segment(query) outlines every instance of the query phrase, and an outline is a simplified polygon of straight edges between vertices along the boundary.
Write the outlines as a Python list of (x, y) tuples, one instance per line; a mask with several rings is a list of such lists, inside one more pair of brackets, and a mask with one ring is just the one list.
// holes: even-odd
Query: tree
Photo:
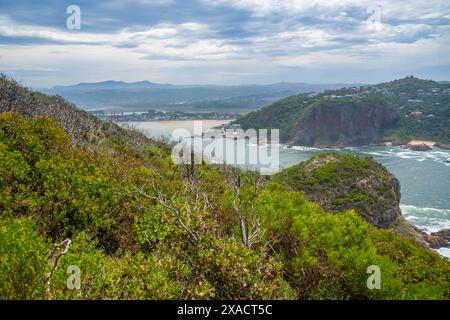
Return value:
[(229, 180), (233, 194), (233, 210), (239, 222), (240, 234), (243, 243), (246, 247), (251, 248), (260, 242), (264, 233), (261, 223), (255, 212), (255, 201), (262, 188), (263, 184), (260, 176), (256, 174), (248, 174), (244, 176), (241, 170), (235, 168), (231, 169), (231, 174)]

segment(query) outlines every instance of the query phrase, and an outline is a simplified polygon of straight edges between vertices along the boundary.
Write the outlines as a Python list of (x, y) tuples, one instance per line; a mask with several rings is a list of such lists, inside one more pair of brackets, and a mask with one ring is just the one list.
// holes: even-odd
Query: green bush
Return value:
[(231, 240), (216, 240), (207, 246), (199, 248), (192, 256), (193, 261), (192, 264), (196, 267), (195, 271), (204, 277), (204, 283), (199, 283), (209, 289), (197, 293), (202, 297), (222, 299), (292, 299), (296, 297), (289, 285), (283, 278), (283, 274), (282, 265), (274, 259), (269, 257), (265, 253), (250, 249), (242, 245)]
[[(135, 254), (118, 252), (113, 255), (106, 255), (103, 250), (96, 248), (95, 243), (88, 238), (86, 234), (82, 233), (74, 239), (69, 252), (61, 258), (58, 268), (51, 280), (50, 298), (55, 299), (181, 299), (183, 291), (182, 283), (171, 277), (176, 267), (181, 273), (180, 263), (172, 256), (159, 253), (146, 254), (142, 253)], [(80, 289), (68, 289), (66, 280), (71, 276), (67, 272), (69, 266), (77, 266), (80, 270), (81, 274)]]
[[(375, 161), (349, 156), (338, 156), (338, 161), (308, 175), (300, 169), (311, 162), (288, 169), (270, 181), (260, 179), (261, 188), (256, 188), (257, 175), (204, 164), (196, 166), (194, 185), (186, 185), (187, 176), (193, 174), (191, 166), (174, 166), (165, 150), (154, 146), (143, 149), (143, 156), (121, 139), (111, 143), (114, 147), (89, 151), (74, 146), (65, 132), (50, 118), (26, 119), (16, 114), (2, 114), (0, 121), (0, 299), (312, 299), (450, 299), (450, 264), (435, 253), (412, 241), (403, 239), (389, 231), (375, 229), (352, 211), (332, 214), (305, 200), (301, 186), (335, 188), (333, 181), (346, 181), (356, 175), (364, 176), (368, 169), (381, 168)], [(239, 220), (233, 206), (234, 194), (228, 180), (240, 173), (240, 213), (249, 216), (255, 215), (261, 223), (262, 241), (245, 247), (242, 243)], [(172, 200), (169, 204), (177, 208), (185, 225), (199, 235), (198, 241), (192, 241), (171, 210), (152, 199), (155, 195)], [(367, 290), (367, 268), (370, 264), (379, 266), (382, 273), (381, 290)], [(52, 246), (67, 238), (73, 240), (69, 251), (60, 258), (50, 278), (46, 281), (55, 262)], [(78, 266), (81, 272), (81, 289), (68, 289), (68, 266)], [(336, 201), (367, 202), (358, 190), (354, 188)], [(380, 175), (380, 192), (387, 197), (389, 192), (384, 171)], [(151, 197), (145, 197), (135, 191), (138, 186)], [(199, 193), (184, 191), (189, 187), (199, 188)]]
[(46, 274), (50, 270), (47, 260), (47, 256), (49, 253), (47, 241), (37, 232), (37, 228), (32, 220), (28, 218), (15, 219), (9, 218), (0, 218), (0, 299), (41, 299), (44, 292), (44, 285)]
[[(300, 297), (310, 299), (382, 299), (449, 299), (449, 263), (431, 251), (412, 241), (404, 239), (390, 231), (380, 230), (370, 225), (352, 211), (336, 214), (325, 213), (318, 205), (304, 201), (301, 193), (284, 191), (283, 185), (271, 185), (261, 195), (256, 206), (259, 214), (262, 218), (267, 229), (266, 236), (277, 256), (286, 269), (291, 286), (297, 290)], [(380, 266), (382, 274), (381, 290), (368, 290), (366, 283), (368, 277), (367, 268), (372, 265)]]

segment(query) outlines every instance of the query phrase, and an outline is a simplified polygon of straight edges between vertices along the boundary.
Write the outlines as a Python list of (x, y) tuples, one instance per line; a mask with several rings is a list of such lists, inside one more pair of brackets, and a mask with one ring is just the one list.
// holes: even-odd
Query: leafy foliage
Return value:
[(50, 270), (47, 261), (47, 254), (48, 244), (44, 237), (37, 232), (36, 227), (31, 219), (22, 219), (0, 218), (0, 274), (1, 278), (0, 285), (0, 297), (3, 299), (40, 299), (44, 289), (44, 280), (46, 272)]
[[(49, 118), (25, 118), (16, 113), (0, 114), (0, 297), (4, 299), (315, 299), (427, 298), (432, 299), (450, 299), (448, 284), (449, 263), (431, 251), (387, 231), (375, 229), (352, 211), (332, 215), (306, 199), (304, 192), (292, 188), (290, 180), (266, 181), (254, 173), (245, 173), (225, 167), (202, 165), (174, 166), (165, 148), (145, 143), (137, 154), (134, 145), (116, 141), (95, 150), (77, 146), (57, 122)], [(374, 163), (364, 159), (344, 157), (338, 165), (333, 164), (306, 177), (296, 168), (288, 170), (285, 178), (298, 179), (313, 187), (318, 182), (330, 183), (364, 174)], [(382, 289), (373, 291), (366, 288), (367, 267), (373, 264), (380, 266), (382, 273)], [(81, 289), (74, 290), (67, 288), (68, 266), (78, 266), (81, 271)], [(55, 244), (67, 238), (72, 239), (72, 245), (57, 261), (51, 254)], [(252, 234), (259, 241), (248, 241)]]
[(290, 189), (305, 192), (309, 200), (320, 203), (323, 208), (332, 211), (342, 211), (353, 209), (368, 221), (376, 225), (384, 227), (388, 226), (398, 213), (398, 204), (399, 198), (395, 191), (399, 190), (399, 182), (393, 175), (377, 162), (370, 157), (362, 158), (350, 154), (332, 153), (323, 153), (318, 156), (300, 164), (289, 168), (276, 175), (273, 180), (285, 183)]

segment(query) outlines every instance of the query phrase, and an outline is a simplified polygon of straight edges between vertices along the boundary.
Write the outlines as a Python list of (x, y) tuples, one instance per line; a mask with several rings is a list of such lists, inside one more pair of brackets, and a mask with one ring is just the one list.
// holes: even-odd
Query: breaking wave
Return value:
[(411, 205), (400, 205), (401, 209), (406, 219), (411, 222), (418, 227), (423, 229), (428, 232), (436, 232), (442, 229), (450, 228), (450, 209), (424, 208)]
[(376, 157), (395, 157), (403, 159), (411, 159), (416, 161), (421, 162), (428, 160), (443, 163), (449, 167), (450, 163), (446, 163), (446, 161), (450, 161), (450, 152), (447, 151), (437, 150), (436, 149), (428, 151), (415, 151), (406, 149), (404, 148), (398, 147), (396, 148), (391, 148), (387, 150), (382, 150), (370, 151), (362, 152), (362, 153)]

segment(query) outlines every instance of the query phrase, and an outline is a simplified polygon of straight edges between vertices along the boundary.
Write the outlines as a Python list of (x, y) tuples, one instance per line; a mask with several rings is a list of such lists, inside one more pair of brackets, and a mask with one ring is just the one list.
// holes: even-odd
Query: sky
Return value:
[[(411, 75), (434, 80), (450, 80), (450, 0), (413, 0), (405, 1), (371, 0), (173, 0), (41, 1), (0, 0), (0, 71), (15, 78), (25, 85), (37, 88), (107, 80), (136, 81), (146, 80), (159, 83), (188, 84), (263, 84), (279, 82), (335, 83), (376, 83), (400, 78)], [(80, 10), (79, 18), (71, 8), (75, 4)]]

